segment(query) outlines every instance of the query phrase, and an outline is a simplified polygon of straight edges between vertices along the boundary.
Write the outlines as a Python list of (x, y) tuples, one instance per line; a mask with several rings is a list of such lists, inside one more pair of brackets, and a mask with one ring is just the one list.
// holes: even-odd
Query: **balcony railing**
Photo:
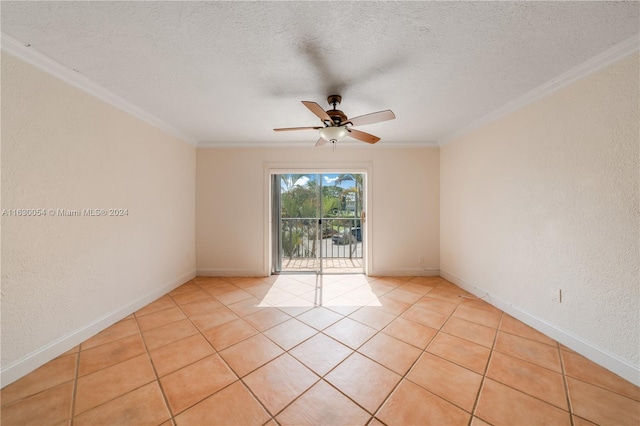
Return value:
[[(317, 258), (348, 259), (362, 259), (362, 233), (361, 218), (323, 218), (320, 225), (317, 218), (281, 218), (281, 240), (283, 257), (291, 259)], [(322, 237), (318, 238), (320, 232)]]

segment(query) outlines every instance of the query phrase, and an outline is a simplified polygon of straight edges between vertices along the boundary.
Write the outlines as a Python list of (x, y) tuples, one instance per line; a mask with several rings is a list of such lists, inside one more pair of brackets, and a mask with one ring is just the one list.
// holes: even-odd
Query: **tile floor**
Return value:
[(293, 425), (316, 424), (339, 425), (527, 425), (610, 425), (640, 425), (640, 389), (439, 277), (370, 278), (360, 275), (285, 275), (267, 278), (195, 278), (2, 390), (1, 425)]

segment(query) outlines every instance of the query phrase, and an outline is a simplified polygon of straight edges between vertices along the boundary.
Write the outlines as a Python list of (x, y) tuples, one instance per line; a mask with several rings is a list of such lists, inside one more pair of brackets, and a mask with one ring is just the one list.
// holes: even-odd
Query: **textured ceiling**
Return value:
[(274, 127), (319, 125), (320, 121), (299, 102), (303, 100), (315, 101), (327, 109), (326, 96), (335, 93), (344, 96), (341, 108), (350, 117), (385, 109), (394, 110), (397, 120), (359, 128), (382, 137), (381, 145), (437, 141), (637, 33), (640, 26), (639, 2), (161, 2), (1, 2), (1, 31), (88, 78), (200, 142), (269, 144), (298, 141), (312, 145), (318, 137), (313, 131), (274, 133)]

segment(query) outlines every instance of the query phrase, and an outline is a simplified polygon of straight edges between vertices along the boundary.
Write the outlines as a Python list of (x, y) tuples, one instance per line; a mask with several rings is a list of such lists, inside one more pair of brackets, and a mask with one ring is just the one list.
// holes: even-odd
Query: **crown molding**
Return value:
[(78, 72), (74, 71), (23, 43), (4, 33), (0, 33), (0, 44), (2, 51), (17, 57), (22, 60), (71, 85), (119, 109), (193, 146), (197, 146), (197, 140), (133, 104), (92, 81)]
[(640, 49), (640, 32), (577, 66), (565, 72), (517, 98), (485, 116), (454, 132), (440, 139), (438, 143), (440, 146), (466, 135), (473, 131), (478, 129), (483, 126), (499, 119), (560, 89), (576, 81), (624, 58), (632, 54), (637, 53)]
[[(218, 148), (308, 148), (316, 148), (313, 141), (284, 142), (200, 142), (196, 145), (199, 148), (213, 149)], [(337, 144), (336, 149), (345, 148), (353, 148), (370, 149), (375, 147), (376, 149), (383, 148), (439, 148), (438, 143), (434, 141), (418, 142), (386, 142), (382, 141), (373, 146), (365, 143), (354, 141), (341, 141)], [(324, 148), (331, 149), (331, 145), (328, 144), (323, 147), (319, 147), (320, 149)]]

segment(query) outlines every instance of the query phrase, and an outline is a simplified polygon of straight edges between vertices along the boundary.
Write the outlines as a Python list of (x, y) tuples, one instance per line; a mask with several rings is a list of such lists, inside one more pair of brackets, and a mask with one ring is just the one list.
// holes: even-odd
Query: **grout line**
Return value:
[[(250, 388), (242, 379), (266, 364), (266, 363), (255, 368), (255, 369), (247, 373), (241, 377), (240, 376), (219, 353), (213, 345), (206, 338), (201, 330), (196, 326), (192, 323), (205, 340), (213, 349), (215, 354), (219, 356), (222, 361), (227, 367), (237, 378), (237, 380), (220, 389), (202, 400), (197, 402), (191, 406), (182, 411), (183, 412), (191, 408), (204, 400), (209, 398), (216, 394), (217, 394), (238, 381), (253, 397), (256, 401), (263, 409), (269, 418), (265, 424), (273, 420), (276, 424), (275, 416), (273, 416), (267, 408), (254, 393)], [(272, 361), (277, 358), (284, 354), (281, 354), (269, 361), (267, 363)], [(228, 309), (227, 305), (220, 301), (220, 303)], [(248, 339), (248, 338), (236, 343), (237, 344), (242, 342)], [(263, 333), (257, 330), (255, 330), (260, 334)], [(239, 288), (239, 287), (232, 283), (231, 284), (233, 285)], [(190, 320), (189, 316), (186, 317)], [(215, 298), (212, 294), (211, 296)], [(231, 347), (236, 344), (230, 346)]]
[[(322, 378), (318, 378), (318, 380), (317, 380), (306, 389), (299, 395), (297, 396), (272, 416), (272, 420), (276, 421), (276, 417), (284, 412), (288, 407), (292, 405), (310, 390), (310, 389), (323, 380)], [(313, 370), (312, 372), (318, 376)]]
[(566, 400), (569, 413), (570, 421), (571, 425), (574, 426), (573, 411), (573, 407), (571, 401), (566, 372), (564, 362), (564, 357), (561, 350), (558, 342), (556, 342), (557, 346), (558, 354), (559, 356), (561, 369)]
[(407, 376), (411, 371), (415, 365), (421, 358), (424, 353), (424, 350), (413, 362), (411, 365), (403, 375), (401, 375), (400, 379), (383, 400), (377, 408), (373, 413), (373, 417), (377, 419), (376, 415), (380, 413), (385, 404), (403, 382), (403, 381), (408, 380)]
[[(170, 405), (163, 386), (155, 366), (151, 357), (149, 349), (142, 333), (140, 332), (143, 338), (144, 345), (153, 368), (155, 375), (166, 405), (169, 412), (171, 421), (175, 424), (175, 416), (184, 412), (206, 399), (230, 386), (233, 382), (215, 392), (181, 411), (181, 412), (174, 415)], [(190, 316), (185, 313), (181, 305), (177, 303), (170, 293), (166, 293), (185, 316), (185, 317), (192, 325), (196, 329), (198, 333), (213, 350), (213, 354), (207, 356), (181, 367), (178, 369), (167, 374), (168, 375), (194, 364), (212, 355), (218, 355), (222, 361), (226, 363), (222, 357), (218, 353), (216, 349), (206, 338), (203, 333), (193, 322)], [(162, 348), (174, 343), (181, 341), (196, 335), (194, 334), (172, 342), (154, 349), (154, 350)], [(194, 283), (198, 289), (207, 292), (203, 288), (194, 281)], [(237, 374), (227, 365), (230, 371), (237, 377)], [(206, 293), (215, 299), (215, 296)], [(222, 306), (227, 307), (223, 303)]]
[[(552, 348), (554, 346), (525, 336), (524, 336), (507, 331), (502, 330), (498, 330), (501, 332), (513, 336), (525, 339), (529, 341), (537, 343), (548, 346), (548, 347)], [(558, 343), (558, 342), (554, 340), (554, 342)]]
[(156, 379), (155, 380), (157, 383), (164, 401), (167, 410), (169, 414), (169, 418), (175, 425), (174, 417), (173, 413), (164, 389), (160, 380), (157, 370), (150, 353), (148, 346), (138, 322), (136, 316), (134, 316), (138, 330), (146, 352), (147, 357), (152, 367), (152, 369)]
[[(129, 361), (135, 358), (140, 357), (146, 354), (148, 355), (148, 352), (138, 354), (114, 364), (106, 366), (86, 374), (81, 377), (79, 375), (80, 352), (82, 351), (79, 349), (77, 364), (78, 367), (76, 375), (73, 398), (73, 417), (70, 419), (72, 424), (76, 415), (75, 408), (77, 383), (80, 378), (88, 377), (93, 374), (118, 365), (119, 364)], [(153, 382), (153, 380), (131, 389), (124, 393), (113, 397), (110, 399), (106, 400), (95, 406), (87, 409), (78, 415), (84, 414), (101, 406), (141, 388)], [(132, 334), (130, 335), (124, 336), (109, 342), (86, 349), (86, 352), (107, 344), (111, 344), (123, 339), (135, 336), (137, 334)], [(136, 328), (139, 328), (137, 333), (143, 341), (144, 345), (144, 340), (136, 320)], [(81, 344), (77, 346), (82, 346), (82, 342)], [(126, 320), (124, 319), (120, 321)]]
[[(180, 321), (186, 318), (189, 322), (198, 332), (192, 335), (183, 337), (179, 339), (154, 349), (159, 349), (194, 336), (198, 334), (204, 339), (213, 351), (213, 353), (179, 368), (169, 374), (173, 373), (189, 366), (213, 355), (217, 355), (234, 375), (238, 379), (233, 381), (229, 384), (182, 410), (179, 414), (183, 413), (207, 399), (215, 395), (239, 381), (265, 411), (270, 418), (267, 423), (271, 421), (278, 423), (275, 417), (281, 413), (297, 401), (313, 387), (317, 385), (321, 380), (343, 395), (357, 406), (362, 408), (370, 417), (367, 424), (378, 418), (374, 416), (379, 413), (399, 386), (406, 380), (410, 381), (407, 377), (427, 351), (440, 333), (450, 335), (486, 348), (487, 347), (460, 337), (446, 333), (443, 329), (452, 319), (457, 311), (467, 300), (458, 301), (456, 307), (447, 317), (442, 324), (437, 330), (432, 339), (430, 339), (424, 349), (421, 349), (422, 353), (414, 360), (404, 374), (399, 374), (359, 351), (365, 345), (378, 335), (410, 309), (416, 307), (416, 303), (421, 300), (435, 290), (439, 288), (447, 288), (448, 286), (441, 287), (442, 281), (437, 284), (425, 294), (417, 293), (421, 296), (415, 302), (409, 303), (407, 308), (402, 310), (398, 313), (392, 313), (381, 309), (377, 309), (379, 312), (391, 315), (393, 319), (381, 329), (377, 329), (350, 317), (353, 314), (368, 306), (359, 306), (356, 310), (345, 315), (327, 308), (341, 317), (339, 320), (320, 330), (313, 327), (314, 331), (313, 335), (299, 342), (294, 346), (286, 350), (263, 333), (281, 324), (277, 324), (263, 331), (258, 330), (245, 320), (245, 317), (250, 315), (259, 311), (243, 316), (237, 314), (228, 307), (236, 303), (240, 303), (243, 301), (238, 301), (228, 304), (223, 303), (205, 289), (193, 279), (184, 284), (193, 283), (197, 289), (204, 291), (211, 297), (223, 306), (252, 327), (258, 333), (234, 343), (226, 348), (227, 349), (245, 341), (257, 335), (261, 335), (280, 348), (284, 350), (284, 352), (275, 357), (240, 377), (231, 367), (206, 337), (203, 331), (197, 327), (183, 309), (183, 305), (176, 303), (172, 295), (168, 293), (166, 294), (175, 304), (186, 317), (145, 331), (149, 331), (170, 324)], [(284, 355), (287, 354), (310, 370), (316, 376), (320, 378), (285, 406), (272, 416), (270, 412), (251, 389), (243, 380), (252, 373)], [(401, 377), (400, 379), (382, 401), (372, 414), (361, 405), (325, 379), (326, 376), (345, 363), (347, 359), (351, 358), (355, 352), (356, 353)], [(290, 351), (303, 344), (312, 338), (321, 334), (348, 348), (350, 351), (349, 355), (344, 358), (322, 376), (296, 358)], [(324, 333), (325, 330), (345, 318), (348, 318), (358, 323), (373, 329), (375, 333), (363, 342), (355, 349)], [(487, 373), (493, 359), (495, 353), (503, 353), (496, 350), (496, 345), (499, 333), (501, 332), (500, 328), (507, 315), (504, 311), (500, 311), (500, 318), (496, 327), (488, 359), (487, 360), (482, 377), (471, 412), (471, 416), (469, 422), (470, 425), (478, 408), (479, 401), (482, 391), (487, 379)], [(170, 416), (170, 420), (175, 424), (175, 417), (171, 410), (168, 399), (159, 377), (158, 372), (151, 356), (150, 351), (145, 338), (138, 321), (139, 318), (143, 318), (147, 315), (139, 316), (133, 313), (130, 319), (135, 320), (137, 333), (142, 340), (147, 358), (150, 362), (155, 376), (155, 380), (160, 388), (166, 406)], [(559, 343), (554, 339), (560, 359), (560, 366), (567, 402), (569, 416), (572, 425), (574, 424), (573, 413), (569, 391), (568, 382), (568, 377), (565, 367), (565, 360)], [(73, 425), (76, 414), (75, 409), (78, 386), (79, 374), (80, 357), (82, 356), (81, 344), (79, 344), (78, 349), (74, 375), (72, 397), (70, 425)], [(500, 382), (503, 385), (515, 390), (516, 391), (566, 412), (567, 410), (536, 397), (526, 392)], [(100, 404), (84, 412), (87, 412), (132, 392), (153, 382), (153, 381), (139, 386)], [(237, 285), (231, 280), (227, 278), (221, 278), (216, 284), (227, 284), (236, 288), (233, 290), (229, 290), (229, 292), (239, 290), (246, 291), (244, 288)], [(411, 278), (386, 291), (376, 296), (379, 298), (385, 296), (404, 285), (411, 282)], [(426, 391), (447, 402), (463, 410), (464, 412), (469, 413), (467, 410), (417, 384), (416, 384)], [(132, 335), (126, 336), (107, 342), (101, 344), (88, 349), (89, 350), (113, 343), (128, 337), (135, 336), (133, 333)], [(478, 373), (458, 363), (429, 352), (430, 354), (464, 368), (477, 374)], [(287, 321), (310, 311), (311, 308), (295, 316), (288, 313), (277, 307), (271, 307), (284, 313), (290, 317)], [(533, 342), (544, 344), (533, 339), (516, 334), (504, 332), (508, 334), (526, 339)], [(505, 354), (537, 366), (539, 365), (535, 363), (510, 354)], [(615, 394), (625, 396), (616, 392), (598, 385), (588, 383)], [(483, 325), (484, 327), (493, 328), (473, 321), (467, 320), (463, 318), (458, 318), (464, 321), (468, 321), (474, 324)], [(261, 283), (272, 286), (275, 284), (264, 280), (260, 280)], [(436, 297), (439, 302), (454, 303), (447, 300)], [(424, 324), (404, 318), (407, 321), (423, 326)], [(443, 313), (431, 309), (427, 307), (421, 307), (431, 312)], [(126, 360), (120, 361), (121, 363), (127, 361), (143, 354), (139, 354)], [(344, 292), (346, 293), (357, 290), (357, 287)], [(553, 372), (558, 373), (557, 371), (549, 369), (543, 366), (539, 366)], [(378, 280), (375, 279), (367, 283), (370, 285)], [(148, 314), (161, 312), (165, 309), (161, 309)], [(203, 299), (199, 299), (188, 303), (195, 303)], [(108, 366), (95, 371), (96, 372), (112, 366)], [(260, 297), (250, 293), (255, 299)], [(238, 278), (237, 282), (241, 282), (242, 278)], [(182, 294), (187, 293), (184, 291), (176, 294)], [(381, 283), (387, 285), (391, 287), (391, 284)], [(219, 294), (222, 295), (227, 293), (225, 292)], [(385, 333), (383, 334), (396, 338)], [(425, 284), (431, 286), (432, 283)], [(393, 299), (395, 302), (400, 300)], [(431, 329), (433, 327), (425, 326)], [(404, 303), (408, 302), (400, 301)]]
[[(158, 380), (153, 380), (142, 384), (123, 393), (113, 397), (112, 398), (101, 403), (84, 411), (77, 416), (83, 415), (91, 411), (100, 407), (116, 400), (122, 397), (153, 383)], [(141, 354), (137, 356), (142, 356), (145, 354)], [(170, 415), (170, 409), (169, 412)]]
[[(634, 398), (624, 394), (595, 383), (589, 382), (584, 379), (567, 375), (566, 376), (567, 378), (571, 378), (572, 380), (581, 382), (590, 386), (596, 387), (609, 393), (616, 395), (634, 402), (635, 403), (640, 403), (640, 400)], [(574, 413), (574, 415), (580, 417), (580, 416)], [(624, 378), (620, 380), (625, 380)]]
[(480, 396), (482, 392), (485, 382), (487, 378), (486, 375), (492, 360), (501, 324), (504, 318), (504, 312), (501, 311), (501, 316), (496, 327), (496, 331), (490, 351), (489, 357), (486, 364), (484, 372), (483, 371), (481, 382), (477, 392), (475, 401), (471, 411), (470, 425), (475, 415), (478, 407)]
[[(156, 371), (156, 376), (162, 392), (173, 422), (175, 425), (175, 416), (183, 413), (192, 408), (203, 401), (223, 391), (230, 386), (239, 381), (252, 395), (256, 400), (263, 408), (267, 414), (270, 418), (265, 424), (272, 420), (276, 421), (270, 414), (270, 413), (257, 397), (251, 391), (236, 372), (219, 353), (213, 345), (208, 340), (201, 330), (191, 321), (191, 317), (182, 309), (182, 305), (178, 305), (172, 297), (172, 299), (180, 309), (184, 313), (186, 317), (196, 329), (201, 337), (207, 342), (214, 352), (212, 355), (208, 355), (206, 358), (213, 355), (217, 355), (227, 367), (236, 377), (237, 379), (202, 399), (187, 407), (175, 415), (173, 413), (168, 403), (168, 400), (164, 392), (164, 390)], [(191, 363), (187, 365), (180, 367), (179, 369), (167, 374), (168, 375), (194, 364), (200, 361), (205, 358), (202, 358)], [(209, 295), (221, 303), (225, 308), (229, 309), (227, 305), (220, 301), (214, 296), (207, 292)], [(193, 336), (195, 336), (191, 335), (173, 342), (169, 343), (169, 344), (177, 342)], [(195, 283), (200, 289), (206, 292), (199, 284)], [(234, 287), (241, 288), (234, 284), (229, 281), (230, 284), (236, 286)], [(244, 378), (245, 377), (252, 372), (245, 374)], [(155, 371), (155, 365), (154, 367), (154, 373)], [(241, 342), (245, 340), (244, 338)], [(165, 345), (161, 347), (168, 346)], [(226, 324), (224, 323), (219, 325)], [(234, 345), (228, 346), (230, 347)]]
[[(605, 387), (600, 384), (587, 381), (583, 378), (577, 377), (567, 374), (564, 368), (564, 357), (563, 352), (566, 352), (561, 349), (559, 343), (559, 348), (561, 356), (563, 372), (562, 374), (567, 378), (578, 381), (603, 390), (627, 399), (629, 399), (638, 403), (640, 400), (629, 396), (616, 390), (609, 388)], [(627, 380), (615, 375), (621, 380)], [(577, 356), (584, 357), (580, 354), (576, 353)], [(574, 413), (573, 413), (576, 417), (581, 417)], [(567, 387), (568, 385), (568, 379), (567, 381)], [(587, 360), (591, 363), (592, 361)], [(608, 372), (614, 374), (616, 373)]]
[[(485, 370), (474, 409), (475, 410), (479, 401), (479, 396), (485, 381), (487, 371), (493, 357), (494, 353), (499, 353), (542, 368), (556, 374), (561, 374), (564, 378), (564, 373), (560, 373), (535, 363), (495, 349), (495, 343), (497, 340), (499, 332), (503, 332), (500, 329), (501, 324), (507, 314), (503, 312), (497, 331), (491, 351), (490, 357)], [(571, 416), (571, 404), (568, 405), (569, 409), (568, 410), (560, 407), (550, 402), (528, 393), (520, 389), (518, 389), (510, 385), (497, 380), (494, 380), (498, 383), (515, 391), (537, 400), (567, 413)], [(562, 358), (561, 360), (561, 370), (562, 368)], [(571, 419), (571, 423), (573, 426), (573, 420)], [(518, 335), (514, 336), (523, 337)]]
[(73, 389), (72, 394), (70, 420), (68, 425), (73, 426), (74, 422), (75, 412), (76, 397), (78, 384), (79, 368), (81, 352), (81, 344), (78, 345), (78, 350), (75, 369)]
[(264, 410), (270, 418), (270, 420), (276, 421), (275, 418), (277, 414), (271, 414), (271, 412), (249, 386), (245, 383), (244, 379), (254, 372), (271, 362), (278, 358), (282, 357), (286, 352), (277, 356), (266, 363), (245, 374), (244, 376), (240, 377), (236, 374), (239, 378), (238, 380), (241, 384), (253, 397)]
[[(514, 355), (497, 350), (495, 347), (499, 333), (504, 332), (500, 329), (502, 322), (507, 315), (507, 314), (503, 312), (500, 321), (496, 330), (496, 334), (494, 340), (491, 350), (490, 357), (487, 363), (480, 389), (481, 390), (484, 384), (486, 376), (491, 360), (493, 357), (494, 353), (498, 353), (538, 367), (546, 370), (552, 373), (564, 376), (564, 373), (559, 373), (559, 372), (540, 365), (532, 361), (520, 358)], [(537, 400), (543, 403), (554, 407), (571, 415), (571, 411), (558, 406), (550, 402), (528, 393), (527, 392), (495, 379), (491, 379), (498, 383), (515, 391)], [(476, 406), (479, 400), (479, 393), (476, 402)], [(562, 358), (561, 360), (561, 370), (562, 368)], [(513, 336), (524, 337), (518, 335)]]
[[(427, 349), (435, 339), (442, 328), (446, 322), (454, 314), (451, 312), (445, 321), (437, 331), (435, 335), (428, 341), (424, 349), (421, 349), (422, 353), (415, 359), (411, 365), (404, 374), (403, 374), (398, 382), (384, 399), (373, 414), (375, 419), (377, 419), (376, 415), (379, 414), (382, 409), (391, 396), (397, 389), (405, 380), (412, 382), (410, 383), (415, 383), (407, 378), (407, 377), (421, 358), (423, 357)], [(431, 289), (415, 302), (408, 308), (401, 312), (396, 318), (396, 319), (400, 317), (403, 313), (414, 307), (416, 303), (438, 287), (441, 284), (437, 284), (436, 286)], [(424, 390), (452, 404), (453, 403), (426, 389)], [(415, 322), (410, 320), (405, 318), (406, 321)], [(420, 385), (415, 384), (423, 389)], [(431, 327), (425, 326), (431, 329)]]
[[(335, 389), (341, 394), (358, 406), (362, 408), (366, 413), (370, 414), (370, 418), (368, 422), (369, 423), (372, 421), (373, 417), (370, 412), (355, 401), (350, 397), (334, 386), (329, 382), (324, 379), (324, 378), (354, 354), (358, 351), (355, 350), (341, 342), (338, 341), (331, 336), (324, 333), (320, 330), (315, 329), (315, 327), (311, 327), (317, 332), (314, 335), (309, 337), (310, 338), (305, 339), (275, 358), (260, 366), (243, 376), (243, 378), (272, 361), (282, 356), (286, 353), (318, 377), (320, 378), (312, 384), (312, 385), (279, 411), (272, 416), (272, 419), (277, 422), (275, 419), (276, 416), (280, 414), (290, 406), (296, 401), (309, 391), (310, 388), (314, 386), (321, 381), (325, 382), (327, 384)], [(312, 338), (320, 334), (321, 334), (327, 337), (348, 348), (351, 352), (351, 353), (331, 369), (321, 376), (312, 369), (307, 366), (301, 361), (297, 359), (294, 355), (290, 354), (291, 350), (301, 345)], [(343, 317), (337, 321), (329, 325), (323, 329), (324, 330), (343, 319), (349, 316), (332, 311)], [(358, 345), (358, 349), (368, 342), (372, 338), (380, 332), (379, 330), (373, 329), (377, 332), (359, 346)], [(246, 383), (245, 384), (242, 378), (241, 379), (242, 383), (246, 386), (254, 397), (260, 402), (259, 398), (254, 394)], [(310, 312), (308, 310), (297, 315), (299, 316), (307, 312)], [(268, 409), (266, 413), (271, 413)], [(362, 308), (363, 307), (359, 307), (356, 311)], [(363, 356), (363, 354), (357, 353)], [(374, 362), (376, 360), (371, 360)]]
[[(372, 413), (367, 409), (348, 395), (343, 391), (337, 387), (327, 380), (323, 378), (321, 380), (334, 389), (353, 403), (360, 408), (372, 418), (374, 417), (373, 413)], [(340, 363), (344, 362), (344, 360)]]

